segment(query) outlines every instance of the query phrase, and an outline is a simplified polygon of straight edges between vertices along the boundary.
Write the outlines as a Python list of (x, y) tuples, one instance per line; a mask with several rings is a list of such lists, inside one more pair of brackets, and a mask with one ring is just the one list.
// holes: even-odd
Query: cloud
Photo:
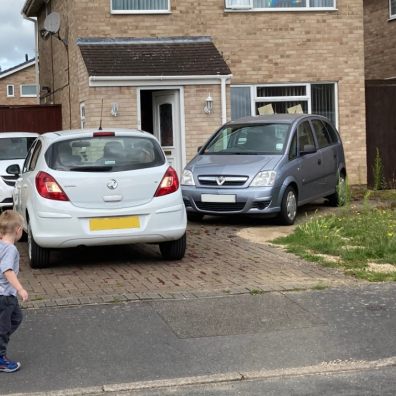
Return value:
[(4, 70), (19, 64), (25, 61), (25, 54), (27, 53), (31, 59), (35, 54), (34, 31), (34, 24), (31, 22), (24, 19), (21, 14), (22, 8), (26, 0), (0, 0), (0, 66), (4, 72)]

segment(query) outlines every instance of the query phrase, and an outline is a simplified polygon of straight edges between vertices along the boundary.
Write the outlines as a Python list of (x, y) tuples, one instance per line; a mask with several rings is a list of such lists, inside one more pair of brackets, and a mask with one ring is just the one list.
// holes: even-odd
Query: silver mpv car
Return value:
[(198, 152), (194, 159), (187, 164), (182, 177), (182, 192), (189, 219), (198, 220), (207, 215), (253, 214), (278, 215), (283, 224), (293, 224), (297, 214), (297, 207), (322, 197), (327, 198), (331, 205), (341, 205), (345, 199), (345, 186), (346, 170), (343, 147), (339, 134), (327, 118), (315, 115), (273, 115), (242, 118), (228, 123), (219, 129)]

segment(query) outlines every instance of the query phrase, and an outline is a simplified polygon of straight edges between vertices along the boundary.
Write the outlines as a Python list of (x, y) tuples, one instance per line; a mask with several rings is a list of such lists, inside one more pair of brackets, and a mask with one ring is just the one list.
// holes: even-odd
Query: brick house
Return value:
[(0, 105), (32, 105), (37, 103), (36, 75), (35, 72), (35, 59), (26, 59), (26, 61), (20, 64), (6, 70), (0, 72)]
[[(258, 114), (260, 108), (269, 104), (276, 113), (287, 112), (290, 107), (301, 106), (303, 111), (327, 115), (337, 125), (343, 138), (351, 184), (367, 183), (364, 81), (363, 0), (208, 0), (204, 1), (180, 0), (26, 0), (22, 13), (28, 17), (37, 17), (39, 38), (41, 102), (63, 104), (63, 128), (98, 127), (103, 99), (103, 127), (138, 127), (153, 133), (159, 137), (166, 153), (178, 170), (195, 154), (197, 148), (225, 121), (245, 115)], [(60, 32), (50, 35), (44, 29), (44, 19), (52, 12), (60, 13)]]

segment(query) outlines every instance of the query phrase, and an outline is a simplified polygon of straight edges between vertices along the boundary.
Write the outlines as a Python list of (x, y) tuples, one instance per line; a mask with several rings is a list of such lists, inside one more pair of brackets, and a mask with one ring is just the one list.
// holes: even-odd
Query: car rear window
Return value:
[(115, 172), (141, 169), (159, 166), (165, 164), (165, 158), (159, 145), (155, 140), (143, 137), (113, 136), (109, 137), (99, 137), (77, 138), (56, 142), (50, 146), (45, 155), (46, 163), (51, 169), (63, 171), (88, 172)]
[(34, 137), (19, 137), (1, 138), (0, 136), (0, 160), (6, 160), (23, 159), (25, 158), (30, 147), (36, 138)]

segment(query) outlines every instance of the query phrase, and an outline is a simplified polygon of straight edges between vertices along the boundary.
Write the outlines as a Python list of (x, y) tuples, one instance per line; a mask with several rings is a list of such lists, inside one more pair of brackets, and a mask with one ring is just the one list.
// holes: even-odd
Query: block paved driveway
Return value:
[(263, 234), (279, 229), (272, 220), (237, 219), (227, 220), (209, 218), (200, 224), (188, 224), (188, 247), (185, 258), (178, 262), (167, 262), (162, 260), (157, 245), (139, 245), (115, 246), (61, 250), (53, 252), (51, 258), (51, 268), (32, 270), (27, 263), (27, 243), (19, 243), (18, 247), (21, 253), (21, 270), (20, 277), (25, 287), (30, 292), (30, 300), (24, 307), (58, 306), (91, 303), (115, 302), (130, 300), (166, 298), (188, 298), (234, 294), (262, 291), (277, 291), (312, 288), (319, 285), (336, 286), (355, 284), (357, 281), (333, 269), (323, 268), (315, 264), (305, 262), (283, 251), (282, 249), (239, 236), (246, 229)]

